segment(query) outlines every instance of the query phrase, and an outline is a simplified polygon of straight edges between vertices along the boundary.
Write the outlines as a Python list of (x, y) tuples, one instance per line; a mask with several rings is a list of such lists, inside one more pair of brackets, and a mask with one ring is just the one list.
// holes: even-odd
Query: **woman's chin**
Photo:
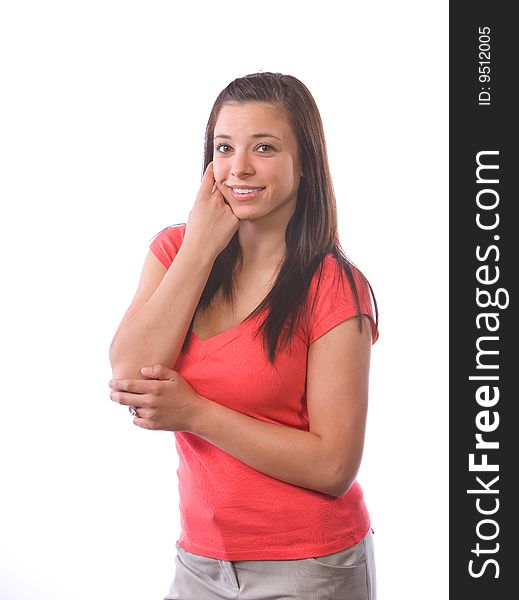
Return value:
[(251, 207), (239, 206), (232, 206), (232, 209), (236, 217), (241, 221), (245, 220), (250, 221), (258, 220), (259, 216), (255, 209)]

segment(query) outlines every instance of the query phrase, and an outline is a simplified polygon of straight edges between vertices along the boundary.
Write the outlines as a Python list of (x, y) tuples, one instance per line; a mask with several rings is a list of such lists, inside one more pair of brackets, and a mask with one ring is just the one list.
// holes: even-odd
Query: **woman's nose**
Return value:
[(231, 171), (231, 175), (238, 177), (243, 177), (254, 173), (254, 167), (251, 158), (247, 152), (239, 152), (237, 151), (232, 158)]

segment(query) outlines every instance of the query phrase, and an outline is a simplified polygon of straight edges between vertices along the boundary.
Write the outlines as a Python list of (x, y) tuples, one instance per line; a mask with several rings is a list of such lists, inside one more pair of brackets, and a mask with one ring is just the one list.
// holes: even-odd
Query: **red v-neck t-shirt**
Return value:
[[(370, 521), (360, 485), (356, 481), (345, 495), (336, 497), (288, 483), (259, 472), (197, 435), (186, 432), (175, 432), (179, 463), (178, 473), (181, 525), (181, 533), (178, 544), (188, 552), (221, 560), (274, 560), (307, 558), (337, 552), (356, 544), (369, 531)], [(187, 352), (182, 352), (173, 368), (201, 395), (232, 409), (267, 422), (308, 431), (309, 425), (305, 393), (308, 346), (341, 322), (357, 315), (352, 293), (345, 277), (338, 287), (334, 281), (339, 269), (334, 257), (328, 254), (323, 261), (323, 269), (319, 286), (317, 271), (310, 285), (309, 298), (315, 301), (307, 320), (298, 327), (290, 345), (278, 355), (274, 365), (269, 363), (263, 345), (263, 335), (253, 336), (264, 315), (258, 315), (204, 341), (192, 333)], [(150, 249), (165, 267), (169, 268), (182, 242), (186, 225), (176, 225), (161, 231), (151, 242)], [(374, 323), (371, 301), (367, 287), (356, 278), (363, 313), (372, 318), (373, 344), (378, 336)]]

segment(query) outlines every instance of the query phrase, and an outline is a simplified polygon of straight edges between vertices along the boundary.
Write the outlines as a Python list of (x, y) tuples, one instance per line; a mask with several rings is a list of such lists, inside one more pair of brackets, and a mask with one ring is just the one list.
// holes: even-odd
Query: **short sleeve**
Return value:
[[(322, 270), (318, 269), (310, 285), (309, 296), (310, 300), (307, 327), (307, 339), (309, 345), (342, 322), (358, 315), (353, 291), (347, 276), (334, 257), (329, 254), (323, 259)], [(352, 266), (352, 274), (358, 294), (361, 313), (369, 317), (371, 321), (372, 335), (372, 344), (378, 339), (378, 330), (374, 313), (374, 307), (370, 289), (368, 284), (356, 268)]]
[(166, 228), (159, 232), (152, 240), (149, 247), (151, 251), (164, 266), (168, 269), (175, 257), (182, 243), (185, 234), (186, 224), (177, 224)]

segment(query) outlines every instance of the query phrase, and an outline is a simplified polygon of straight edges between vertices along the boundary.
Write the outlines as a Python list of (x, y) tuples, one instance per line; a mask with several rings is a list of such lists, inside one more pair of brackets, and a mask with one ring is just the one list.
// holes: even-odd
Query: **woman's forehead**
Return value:
[(249, 102), (247, 103), (229, 103), (222, 106), (215, 124), (214, 137), (222, 137), (242, 135), (248, 135), (260, 138), (260, 134), (270, 134), (276, 137), (284, 137), (289, 136), (293, 133), (285, 114), (280, 105), (260, 102)]

